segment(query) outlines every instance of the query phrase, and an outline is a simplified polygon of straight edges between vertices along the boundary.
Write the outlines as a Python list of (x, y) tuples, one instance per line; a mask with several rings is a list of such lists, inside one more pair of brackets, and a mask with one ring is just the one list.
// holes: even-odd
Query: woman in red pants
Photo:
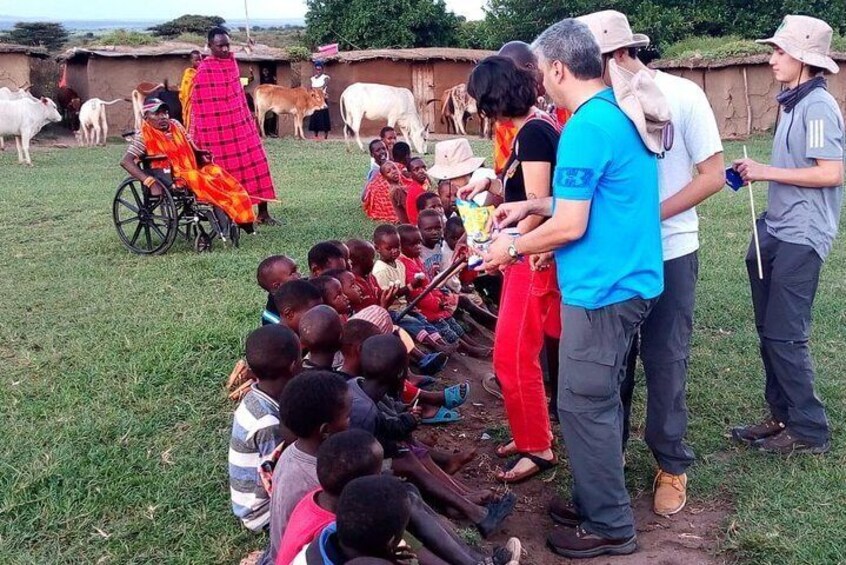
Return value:
[[(550, 253), (521, 259), (505, 271), (494, 349), (494, 369), (500, 384), (513, 439), (496, 450), (500, 457), (514, 456), (497, 478), (510, 483), (523, 481), (558, 464), (552, 448), (552, 436), (540, 360), (545, 338), (560, 338), (560, 295)], [(517, 130), (510, 155), (502, 172), (502, 180), (482, 181), (462, 190), (460, 196), (468, 199), (485, 190), (503, 197), (506, 202), (549, 197), (555, 164), (560, 127), (556, 120), (536, 107), (540, 87), (532, 53), (526, 49), (526, 65), (507, 57), (493, 56), (481, 61), (468, 80), (468, 92), (477, 102), (480, 112), (490, 119), (511, 122)], [(530, 216), (518, 224), (504, 227), (516, 234), (526, 233), (536, 228), (544, 219)]]

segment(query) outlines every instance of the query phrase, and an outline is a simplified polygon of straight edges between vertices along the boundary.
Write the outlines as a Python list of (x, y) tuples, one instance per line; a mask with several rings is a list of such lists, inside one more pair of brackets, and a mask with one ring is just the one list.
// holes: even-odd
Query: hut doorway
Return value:
[(434, 70), (434, 66), (430, 63), (419, 63), (412, 66), (412, 91), (422, 120), (424, 125), (433, 128), (436, 123), (435, 111), (437, 106), (428, 102), (436, 99), (435, 91)]

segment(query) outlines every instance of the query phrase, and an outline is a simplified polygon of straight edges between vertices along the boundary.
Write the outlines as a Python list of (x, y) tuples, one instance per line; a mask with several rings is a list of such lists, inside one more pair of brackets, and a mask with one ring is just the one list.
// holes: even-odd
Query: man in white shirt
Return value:
[[(659, 467), (654, 484), (654, 512), (666, 516), (679, 512), (685, 506), (687, 479), (685, 471), (694, 462), (694, 453), (684, 442), (687, 425), (685, 391), (698, 267), (698, 219), (695, 206), (720, 190), (725, 182), (723, 150), (714, 114), (702, 89), (692, 81), (648, 68), (637, 57), (637, 49), (649, 45), (649, 37), (632, 33), (625, 14), (608, 10), (577, 18), (589, 27), (600, 46), (608, 79), (608, 61), (613, 58), (620, 69), (633, 74), (643, 71), (650, 75), (670, 105), (674, 135), (673, 147), (659, 161), (659, 173), (665, 289), (658, 302), (641, 327), (639, 351), (646, 376), (647, 396), (646, 441), (657, 461)], [(624, 446), (627, 439), (638, 344), (637, 335), (629, 353), (627, 376), (621, 391), (625, 414)], [(693, 168), (699, 173), (694, 177)]]

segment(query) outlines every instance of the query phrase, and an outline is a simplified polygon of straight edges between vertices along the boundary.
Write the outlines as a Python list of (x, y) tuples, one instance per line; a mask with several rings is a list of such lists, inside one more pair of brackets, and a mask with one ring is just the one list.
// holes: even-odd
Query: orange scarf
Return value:
[(164, 132), (156, 129), (145, 120), (142, 124), (141, 133), (149, 155), (165, 155), (170, 162), (174, 176), (184, 181), (199, 201), (205, 202), (219, 207), (234, 221), (239, 224), (251, 224), (256, 220), (249, 195), (239, 182), (216, 164), (208, 164), (198, 167), (194, 149), (184, 129), (176, 122), (171, 119), (169, 132), (170, 137)]

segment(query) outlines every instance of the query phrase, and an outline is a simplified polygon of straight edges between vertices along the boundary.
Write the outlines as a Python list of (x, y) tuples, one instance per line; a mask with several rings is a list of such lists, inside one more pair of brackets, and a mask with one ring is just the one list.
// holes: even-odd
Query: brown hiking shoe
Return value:
[(829, 440), (821, 444), (815, 444), (798, 438), (791, 434), (789, 430), (784, 430), (780, 434), (763, 439), (753, 445), (760, 451), (780, 455), (807, 454), (823, 454), (829, 451), (831, 446)]
[(570, 558), (589, 558), (604, 555), (625, 555), (633, 553), (637, 549), (636, 534), (628, 538), (616, 539), (605, 539), (585, 531), (580, 525), (575, 528), (556, 528), (547, 536), (547, 546), (556, 554)]
[(573, 527), (578, 526), (581, 522), (581, 518), (571, 503), (560, 497), (556, 497), (550, 501), (548, 508), (548, 514), (555, 523), (565, 526)]
[(737, 441), (750, 445), (753, 443), (778, 434), (785, 429), (785, 425), (772, 417), (762, 423), (740, 427), (736, 427), (731, 430), (732, 437)]
[(686, 503), (686, 492), (687, 478), (686, 474), (674, 475), (665, 472), (659, 469), (654, 481), (653, 489), (654, 491), (653, 510), (655, 514), (662, 516), (670, 516), (675, 514), (682, 510)]

